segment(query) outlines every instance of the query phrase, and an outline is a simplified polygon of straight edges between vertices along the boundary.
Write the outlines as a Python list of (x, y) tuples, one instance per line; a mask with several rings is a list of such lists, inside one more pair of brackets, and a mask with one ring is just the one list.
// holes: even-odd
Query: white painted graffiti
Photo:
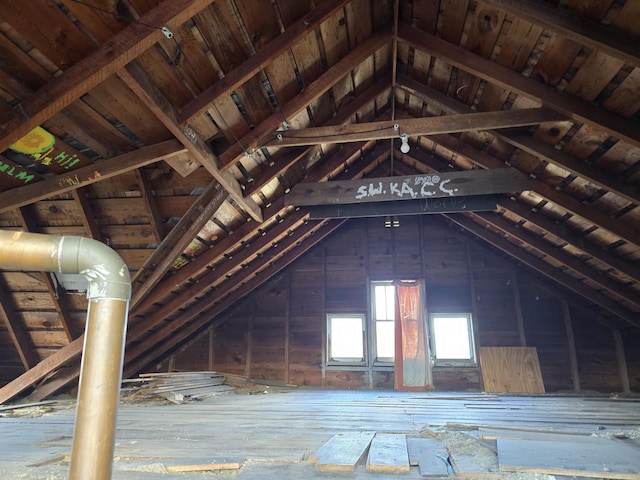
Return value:
[(436, 195), (438, 190), (443, 193), (450, 196), (454, 196), (458, 190), (457, 188), (446, 188), (451, 179), (441, 179), (439, 175), (422, 175), (396, 182), (390, 180), (380, 181), (359, 186), (355, 195), (355, 200), (360, 200), (366, 198), (374, 198), (378, 196), (387, 195), (399, 198), (427, 198)]

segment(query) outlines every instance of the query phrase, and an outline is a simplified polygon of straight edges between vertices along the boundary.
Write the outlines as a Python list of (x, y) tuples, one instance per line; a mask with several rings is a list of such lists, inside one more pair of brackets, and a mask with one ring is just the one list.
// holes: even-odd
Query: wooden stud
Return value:
[(614, 328), (613, 332), (613, 336), (615, 345), (616, 355), (618, 365), (619, 375), (621, 380), (623, 393), (631, 393), (630, 385), (629, 376), (627, 365), (625, 352), (623, 339), (620, 330)]
[(520, 346), (526, 347), (526, 338), (524, 326), (524, 321), (523, 317), (521, 300), (517, 272), (515, 269), (511, 269), (511, 281), (512, 289), (514, 296), (516, 319), (520, 341)]

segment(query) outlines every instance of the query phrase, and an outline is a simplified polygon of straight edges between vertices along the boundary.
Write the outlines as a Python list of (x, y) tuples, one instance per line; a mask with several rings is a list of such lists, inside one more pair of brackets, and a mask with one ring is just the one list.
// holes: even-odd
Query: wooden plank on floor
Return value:
[(243, 463), (243, 459), (222, 459), (214, 461), (204, 459), (201, 461), (193, 461), (196, 459), (189, 459), (178, 462), (172, 462), (172, 464), (165, 464), (164, 467), (167, 472), (173, 473), (196, 472), (213, 472), (229, 470), (239, 470)]
[(625, 440), (619, 440), (599, 438), (593, 438), (591, 443), (583, 441), (572, 443), (551, 441), (502, 439), (497, 440), (499, 467), (501, 471), (508, 471), (527, 472), (554, 475), (567, 475), (624, 480), (640, 480), (640, 449), (637, 442)]
[(376, 432), (362, 431), (344, 432), (336, 434), (327, 442), (310, 456), (308, 461), (315, 464), (315, 468), (319, 470), (344, 471), (355, 471), (356, 467), (363, 459)]
[(407, 446), (406, 435), (402, 434), (384, 434), (378, 433), (372, 440), (367, 460), (366, 471), (389, 472), (406, 472), (410, 471), (410, 467)]
[(407, 444), (410, 465), (417, 465), (420, 473), (423, 477), (439, 476), (447, 476), (449, 472), (448, 463), (448, 453), (441, 440), (433, 438), (414, 438), (408, 437)]

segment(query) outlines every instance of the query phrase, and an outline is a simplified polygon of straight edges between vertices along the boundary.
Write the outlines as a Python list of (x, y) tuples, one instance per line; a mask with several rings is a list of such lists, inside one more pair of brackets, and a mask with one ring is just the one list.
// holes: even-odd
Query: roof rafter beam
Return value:
[(217, 181), (213, 180), (184, 215), (177, 224), (147, 259), (144, 264), (138, 271), (132, 280), (133, 290), (130, 308), (134, 309), (140, 302), (171, 268), (176, 259), (187, 247), (227, 198), (227, 193)]
[(590, 103), (554, 89), (534, 79), (524, 76), (520, 73), (453, 44), (403, 23), (402, 22), (399, 29), (400, 39), (412, 47), (443, 59), (452, 65), (476, 76), (490, 83), (532, 99), (576, 121), (595, 125), (607, 132), (611, 135), (635, 146), (640, 146), (640, 130), (633, 123), (622, 117), (604, 110)]
[[(533, 192), (539, 196), (555, 204), (565, 210), (592, 223), (597, 227), (608, 231), (633, 245), (640, 245), (640, 232), (627, 223), (615, 219), (603, 212), (585, 205), (574, 197), (553, 188), (539, 179), (532, 179), (531, 183)], [(492, 156), (478, 150), (467, 143), (450, 135), (437, 135), (432, 137), (435, 142), (480, 167), (489, 169), (496, 168), (505, 168), (504, 163)]]
[[(123, 377), (128, 378), (194, 334), (227, 308), (244, 296), (259, 287), (275, 275), (292, 263), (343, 225), (346, 220), (323, 220), (318, 222), (310, 222), (306, 225), (301, 227), (292, 235), (285, 238), (279, 252), (272, 252), (264, 262), (265, 267), (250, 277), (246, 274), (242, 275), (243, 281), (236, 279), (238, 287), (233, 293), (217, 296), (213, 302), (207, 301), (208, 307), (205, 315), (199, 307), (197, 313), (189, 311), (185, 312), (184, 317), (177, 317), (153, 334), (154, 339), (158, 341), (152, 349), (146, 349), (141, 345), (130, 350), (132, 359), (124, 362)], [(185, 318), (196, 318), (187, 324)]]
[(503, 209), (516, 215), (540, 229), (548, 233), (557, 237), (573, 247), (620, 272), (634, 280), (640, 283), (640, 269), (632, 264), (587, 240), (580, 232), (570, 229), (563, 225), (540, 213), (536, 213), (529, 207), (520, 202), (510, 199), (506, 197), (498, 198), (498, 206)]
[(225, 174), (218, 168), (217, 159), (210, 146), (204, 142), (194, 130), (189, 127), (181, 127), (178, 122), (178, 113), (176, 109), (146, 74), (137, 62), (132, 62), (117, 74), (154, 114), (175, 136), (196, 159), (221, 185), (237, 203), (252, 218), (260, 224), (263, 219), (261, 209), (251, 198), (244, 197), (238, 181), (230, 174)]
[[(568, 153), (556, 149), (551, 145), (538, 140), (529, 135), (523, 133), (511, 132), (504, 130), (494, 130), (490, 132), (500, 139), (528, 153), (581, 177), (598, 186), (624, 198), (633, 203), (640, 203), (640, 190), (637, 186), (626, 183), (608, 173), (604, 170), (580, 161)], [(462, 103), (458, 102), (436, 90), (421, 83), (405, 75), (399, 75), (399, 86), (409, 93), (418, 97), (427, 103), (434, 104), (446, 112), (458, 114), (469, 113), (475, 111)]]
[(443, 215), (454, 223), (460, 226), (469, 232), (485, 241), (507, 254), (513, 257), (554, 281), (568, 288), (582, 297), (600, 306), (636, 327), (640, 326), (636, 315), (604, 295), (595, 291), (566, 273), (561, 271), (520, 248), (503, 238), (480, 225), (464, 214), (451, 215)]
[(253, 130), (233, 144), (224, 152), (220, 156), (220, 169), (224, 171), (234, 166), (242, 157), (245, 153), (245, 149), (249, 151), (261, 147), (264, 140), (273, 136), (275, 131), (281, 126), (283, 118), (293, 118), (330, 89), (338, 82), (353, 70), (354, 66), (359, 64), (378, 50), (384, 45), (390, 42), (389, 31), (378, 31), (369, 36), (365, 40), (329, 69), (286, 104), (282, 106), (281, 110), (274, 113), (258, 125)]
[(17, 352), (23, 366), (27, 371), (36, 365), (38, 360), (34, 350), (33, 342), (21, 322), (15, 318), (13, 303), (8, 293), (9, 290), (3, 278), (0, 276), (0, 317), (4, 322), (12, 342)]
[(561, 35), (618, 59), (636, 67), (640, 66), (640, 49), (637, 42), (619, 30), (609, 27), (583, 16), (579, 16), (565, 8), (560, 8), (546, 2), (530, 0), (481, 0), (486, 4), (491, 5), (513, 16), (525, 19), (530, 22), (541, 26), (550, 31)]
[(630, 304), (640, 307), (640, 296), (626, 287), (618, 283), (613, 282), (612, 280), (596, 271), (572, 255), (544, 240), (536, 237), (522, 229), (519, 229), (500, 215), (488, 213), (475, 213), (476, 216), (486, 223), (514, 238), (533, 249), (574, 271), (590, 280), (604, 290), (607, 290), (612, 296), (621, 298)]
[(20, 103), (18, 109), (0, 117), (0, 153), (15, 142), (75, 101), (163, 38), (163, 34), (159, 28), (150, 28), (149, 25), (159, 25), (174, 28), (184, 23), (214, 1), (212, 0), (166, 0), (129, 26), (86, 58), (69, 68)]
[(182, 145), (175, 140), (169, 140), (158, 144), (142, 148), (83, 167), (17, 188), (8, 191), (0, 192), (0, 213), (1, 213), (83, 187), (121, 174), (180, 154), (186, 151)]
[[(58, 315), (60, 321), (63, 329), (67, 337), (68, 341), (72, 341), (82, 333), (74, 329), (72, 320), (69, 314), (70, 310), (66, 297), (64, 295), (60, 296), (57, 290), (54, 273), (50, 272), (41, 271), (40, 274), (42, 276), (43, 282), (46, 286), (55, 310)], [(21, 207), (14, 212), (21, 224), (24, 231), (39, 233), (34, 221), (33, 216), (29, 214), (29, 207)]]
[(228, 95), (235, 89), (247, 81), (276, 58), (294, 45), (300, 40), (310, 33), (324, 21), (349, 2), (349, 0), (330, 0), (322, 3), (289, 27), (257, 53), (249, 58), (218, 81), (200, 94), (181, 109), (179, 123), (183, 126), (196, 116), (209, 108), (211, 103), (223, 96)]
[(377, 140), (398, 138), (402, 135), (417, 136), (450, 133), (528, 126), (548, 122), (558, 121), (563, 119), (557, 112), (546, 108), (504, 110), (493, 112), (478, 112), (431, 117), (404, 119), (333, 126), (317, 127), (293, 130), (281, 130), (276, 132), (276, 137), (262, 145), (268, 147), (300, 146), (304, 145), (344, 143), (356, 141)]

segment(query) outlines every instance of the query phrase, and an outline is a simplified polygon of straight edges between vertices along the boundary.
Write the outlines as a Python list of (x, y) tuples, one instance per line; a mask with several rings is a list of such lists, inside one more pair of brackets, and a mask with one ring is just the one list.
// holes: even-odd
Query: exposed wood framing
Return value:
[(575, 341), (575, 337), (573, 332), (572, 317), (568, 302), (564, 298), (561, 302), (562, 306), (563, 318), (567, 340), (567, 350), (571, 373), (573, 388), (575, 392), (579, 392), (581, 390), (580, 381), (580, 377), (577, 358)]
[[(501, 130), (491, 132), (498, 138), (522, 150), (563, 169), (570, 173), (580, 176), (600, 187), (624, 198), (633, 203), (640, 203), (640, 190), (637, 185), (627, 183), (609, 174), (602, 169), (579, 160), (570, 155), (526, 134)], [(462, 103), (454, 100), (432, 88), (418, 82), (405, 75), (401, 75), (399, 79), (399, 86), (429, 104), (434, 104), (449, 113), (456, 114), (470, 113), (474, 111)]]
[(232, 175), (224, 174), (219, 170), (216, 157), (213, 153), (210, 146), (204, 142), (193, 128), (181, 127), (178, 123), (178, 112), (169, 102), (159, 89), (148, 77), (137, 63), (133, 62), (117, 74), (143, 101), (146, 105), (205, 168), (222, 186), (243, 209), (257, 222), (262, 222), (263, 218), (260, 208), (252, 199), (244, 197), (239, 184)]
[(88, 166), (23, 186), (19, 189), (0, 192), (0, 213), (33, 203), (38, 200), (42, 200), (92, 184), (167, 158), (178, 155), (186, 150), (177, 140), (170, 140), (156, 145), (143, 147), (138, 150), (120, 155), (107, 160), (102, 160)]
[(637, 319), (638, 316), (602, 294), (593, 291), (581, 282), (576, 280), (570, 275), (554, 267), (516, 246), (507, 240), (488, 230), (465, 215), (455, 214), (457, 215), (444, 215), (449, 219), (471, 233), (491, 244), (509, 255), (521, 258), (523, 263), (553, 280), (564, 285), (572, 291), (625, 320), (632, 326), (639, 327), (640, 323)]
[(220, 169), (224, 171), (232, 167), (245, 153), (245, 149), (249, 151), (262, 146), (262, 142), (266, 139), (273, 137), (274, 131), (282, 125), (283, 119), (293, 118), (330, 89), (353, 69), (353, 65), (358, 64), (389, 42), (388, 32), (376, 32), (359, 45), (312, 83), (293, 99), (281, 107), (281, 111), (272, 114), (249, 133), (241, 138), (220, 155)]
[(347, 4), (349, 0), (330, 0), (322, 3), (288, 28), (259, 52), (247, 59), (243, 63), (199, 95), (181, 109), (179, 123), (184, 126), (197, 115), (202, 113), (221, 97), (230, 93), (256, 74), (276, 57), (282, 54), (305, 36), (313, 33), (314, 29), (321, 23)]
[(608, 55), (621, 60), (636, 67), (640, 65), (640, 50), (637, 43), (630, 41), (629, 37), (622, 34), (618, 31), (614, 30), (583, 16), (579, 17), (563, 8), (559, 8), (538, 0), (482, 0), (482, 2), (496, 7), (512, 15), (523, 18), (531, 22), (542, 26), (552, 32), (561, 34), (575, 41), (586, 45), (595, 50), (600, 50)]
[(0, 316), (8, 331), (10, 337), (25, 370), (29, 371), (33, 367), (37, 364), (38, 359), (34, 351), (33, 344), (29, 336), (24, 327), (16, 317), (11, 297), (7, 294), (8, 289), (3, 278), (0, 277)]
[(477, 76), (490, 83), (533, 99), (548, 107), (576, 121), (596, 125), (612, 135), (625, 141), (635, 146), (640, 146), (640, 132), (625, 119), (595, 106), (590, 103), (556, 90), (540, 82), (524, 76), (520, 73), (498, 64), (457, 46), (405, 24), (401, 23), (399, 28), (400, 40), (415, 48), (438, 57), (467, 72)]
[(164, 36), (158, 28), (151, 28), (147, 25), (159, 25), (173, 28), (182, 24), (210, 4), (214, 0), (165, 0), (165, 1), (125, 29), (93, 53), (52, 80), (27, 99), (23, 99), (18, 109), (0, 117), (0, 151), (4, 151), (13, 143), (69, 105), (156, 43)]
[(552, 110), (544, 108), (516, 110), (506, 110), (495, 112), (478, 112), (465, 114), (374, 122), (327, 127), (318, 127), (295, 130), (280, 130), (276, 132), (277, 137), (264, 143), (264, 147), (271, 147), (297, 146), (330, 143), (344, 143), (357, 141), (399, 138), (401, 134), (415, 136), (472, 131), (525, 126), (561, 120), (563, 118)]

